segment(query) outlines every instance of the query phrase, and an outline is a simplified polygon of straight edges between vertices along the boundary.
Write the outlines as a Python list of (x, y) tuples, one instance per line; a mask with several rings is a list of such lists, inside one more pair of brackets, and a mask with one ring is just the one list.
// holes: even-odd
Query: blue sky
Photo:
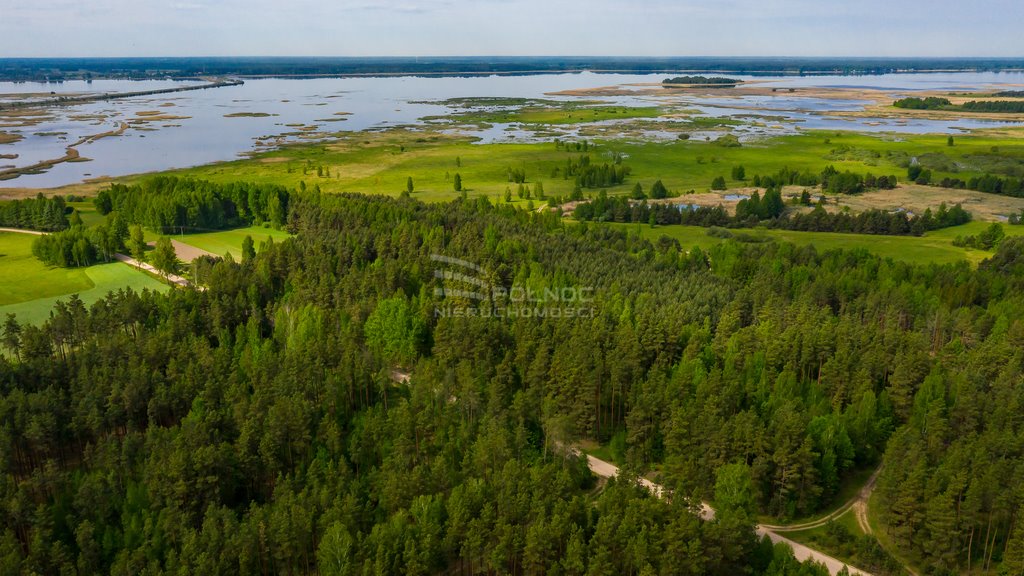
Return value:
[(71, 56), (335, 55), (340, 56), (395, 55), (541, 55), (770, 56), (1024, 56), (1020, 27), (1024, 17), (1022, 0), (678, 0), (471, 0), (0, 0), (0, 57)]

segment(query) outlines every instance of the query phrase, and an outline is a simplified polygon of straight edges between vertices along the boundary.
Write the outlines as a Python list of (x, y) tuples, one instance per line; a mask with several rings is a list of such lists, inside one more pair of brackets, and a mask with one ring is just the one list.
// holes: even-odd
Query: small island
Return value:
[(743, 82), (740, 80), (724, 77), (690, 76), (679, 76), (663, 80), (662, 85), (668, 87), (691, 86), (697, 86), (715, 88), (727, 88), (734, 87)]

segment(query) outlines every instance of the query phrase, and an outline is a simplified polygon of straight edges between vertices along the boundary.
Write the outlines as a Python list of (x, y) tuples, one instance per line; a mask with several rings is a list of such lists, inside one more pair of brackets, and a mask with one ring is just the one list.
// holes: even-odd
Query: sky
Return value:
[(0, 57), (149, 56), (439, 56), (466, 55), (731, 56), (1024, 56), (1024, 46), (1019, 29), (1024, 17), (1024, 0), (673, 0), (253, 0), (0, 0)]

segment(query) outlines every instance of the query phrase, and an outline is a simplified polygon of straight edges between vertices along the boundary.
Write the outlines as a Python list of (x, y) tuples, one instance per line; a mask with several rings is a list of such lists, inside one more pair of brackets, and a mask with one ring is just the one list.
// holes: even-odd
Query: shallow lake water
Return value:
[[(542, 75), (451, 77), (384, 77), (246, 80), (245, 85), (48, 107), (42, 117), (12, 117), (0, 111), (0, 131), (22, 135), (22, 141), (0, 145), (0, 155), (18, 155), (14, 158), (0, 158), (0, 166), (27, 166), (64, 155), (66, 147), (84, 137), (117, 130), (127, 121), (131, 124), (123, 134), (103, 138), (78, 146), (79, 154), (90, 161), (58, 164), (47, 171), (0, 182), (0, 187), (52, 187), (104, 176), (117, 176), (176, 168), (233, 159), (250, 152), (286, 142), (314, 141), (342, 131), (357, 131), (416, 124), (425, 116), (446, 116), (458, 110), (443, 103), (450, 98), (506, 97), (580, 100), (570, 96), (547, 96), (548, 92), (658, 82), (666, 75), (643, 75), (578, 73)], [(642, 96), (587, 97), (624, 106), (646, 106), (666, 102), (713, 117), (737, 117), (745, 123), (728, 129), (745, 139), (796, 132), (801, 129), (833, 129), (907, 133), (949, 133), (1001, 124), (977, 120), (902, 120), (829, 116), (830, 112), (861, 109), (865, 101), (824, 99), (782, 93), (776, 96), (715, 97), (711, 98)], [(895, 94), (927, 89), (976, 90), (999, 84), (1024, 84), (1024, 73), (955, 73), (947, 74), (898, 74), (867, 76), (738, 77), (780, 87), (862, 87), (883, 89)], [(185, 85), (174, 81), (97, 80), (56, 83), (0, 83), (0, 102), (48, 95), (152, 90)], [(484, 142), (525, 141), (577, 134), (579, 126), (554, 127), (537, 136), (531, 129), (515, 124), (498, 124), (488, 127), (460, 129)], [(642, 133), (654, 138), (675, 136), (649, 129)]]

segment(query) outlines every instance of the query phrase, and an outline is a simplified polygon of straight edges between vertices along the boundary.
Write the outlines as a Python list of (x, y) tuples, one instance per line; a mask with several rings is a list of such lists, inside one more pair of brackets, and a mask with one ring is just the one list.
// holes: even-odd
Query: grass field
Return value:
[[(868, 235), (821, 232), (803, 232), (779, 230), (755, 229), (730, 230), (735, 234), (742, 233), (765, 239), (790, 242), (800, 246), (812, 244), (820, 251), (835, 249), (864, 249), (881, 257), (912, 263), (934, 263), (941, 264), (965, 261), (976, 264), (993, 255), (989, 251), (960, 248), (952, 245), (952, 240), (958, 235), (976, 234), (990, 224), (981, 222), (972, 222), (964, 225), (928, 233), (923, 237)], [(646, 224), (613, 224), (607, 225), (633, 232), (637, 232), (644, 238), (655, 241), (663, 235), (678, 240), (684, 249), (698, 246), (704, 249), (723, 242), (723, 239), (708, 236), (706, 228), (694, 226), (659, 226), (653, 228)], [(1024, 226), (1003, 226), (1006, 235), (1024, 235)]]
[(289, 233), (279, 230), (254, 226), (252, 227), (197, 234), (191, 234), (180, 236), (174, 236), (175, 240), (218, 255), (223, 256), (230, 252), (235, 259), (241, 258), (241, 246), (246, 236), (251, 236), (258, 252), (260, 245), (270, 239), (277, 241), (290, 237)]
[(37, 236), (17, 233), (0, 233), (0, 278), (0, 306), (4, 306), (52, 296), (56, 296), (91, 289), (94, 285), (82, 269), (66, 269), (46, 266), (31, 254), (31, 246)]
[(131, 288), (138, 291), (145, 289), (164, 291), (170, 288), (159, 280), (122, 263), (103, 264), (81, 269), (66, 269), (49, 267), (38, 261), (31, 253), (31, 243), (34, 236), (12, 233), (0, 233), (0, 290), (0, 318), (12, 312), (23, 323), (38, 323), (46, 320), (55, 302), (77, 292), (87, 305), (104, 297), (108, 292), (124, 288)]

